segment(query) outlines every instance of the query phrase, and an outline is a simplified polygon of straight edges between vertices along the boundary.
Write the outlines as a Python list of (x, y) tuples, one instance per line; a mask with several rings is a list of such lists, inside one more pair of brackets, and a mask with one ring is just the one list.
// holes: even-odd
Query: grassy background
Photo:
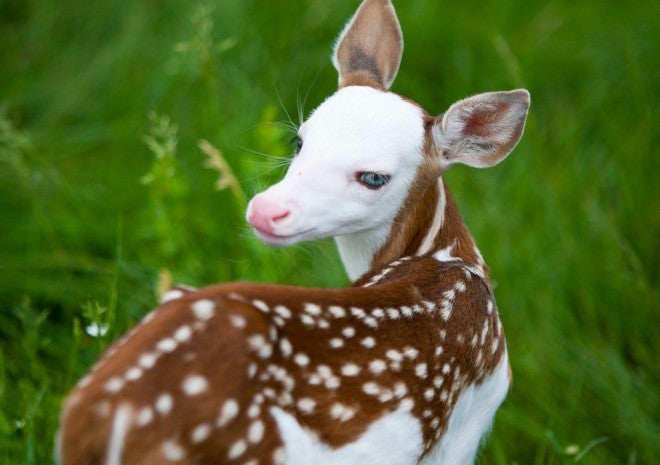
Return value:
[[(156, 303), (157, 289), (169, 280), (197, 285), (240, 279), (339, 287), (347, 282), (331, 241), (273, 251), (257, 243), (242, 220), (246, 199), (279, 177), (292, 133), (278, 123), (315, 107), (335, 88), (336, 75), (328, 60), (331, 42), (358, 3), (353, 0), (225, 0), (214, 2), (1, 0), (0, 15), (0, 464), (49, 464), (61, 397), (107, 345)], [(404, 60), (394, 90), (417, 100), (436, 114), (458, 99), (477, 92), (527, 87), (533, 100), (527, 131), (517, 151), (499, 167), (481, 171), (458, 167), (448, 174), (448, 181), (491, 269), (508, 338), (515, 382), (479, 462), (498, 464), (653, 464), (660, 454), (660, 387), (658, 298), (660, 217), (658, 102), (660, 79), (660, 8), (656, 1), (547, 1), (501, 0), (495, 3), (400, 0), (396, 3), (406, 39)], [(218, 171), (205, 166), (211, 158), (197, 146), (202, 138), (221, 151), (237, 178), (223, 177), (232, 188), (217, 189)], [(109, 330), (94, 338), (93, 327)]]

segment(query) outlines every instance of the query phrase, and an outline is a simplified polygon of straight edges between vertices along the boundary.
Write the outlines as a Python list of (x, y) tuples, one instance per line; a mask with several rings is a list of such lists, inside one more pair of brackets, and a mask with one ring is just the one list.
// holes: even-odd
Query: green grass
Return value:
[[(269, 250), (254, 239), (242, 218), (247, 199), (281, 175), (291, 133), (277, 122), (286, 121), (285, 107), (297, 123), (300, 105), (306, 114), (336, 87), (336, 75), (328, 60), (331, 42), (359, 2), (346, 0), (261, 2), (241, 0), (209, 2), (95, 2), (7, 0), (0, 7), (0, 464), (50, 464), (59, 408), (63, 396), (109, 343), (154, 306), (159, 282), (170, 280), (198, 285), (242, 279), (322, 286), (341, 286), (347, 282), (331, 241), (280, 250)], [(525, 87), (532, 93), (532, 109), (524, 140), (507, 161), (490, 170), (454, 169), (447, 179), (492, 271), (514, 372), (514, 385), (478, 463), (533, 465), (580, 464), (652, 464), (660, 454), (659, 344), (660, 210), (658, 104), (660, 93), (660, 8), (656, 2), (562, 1), (438, 2), (396, 1), (406, 40), (405, 56), (394, 90), (417, 100), (436, 114), (458, 99), (477, 92)], [(236, 178), (209, 167), (211, 147), (198, 148), (201, 138), (221, 152)], [(89, 336), (93, 328), (108, 330), (104, 335)], [(219, 176), (231, 187), (217, 190)]]

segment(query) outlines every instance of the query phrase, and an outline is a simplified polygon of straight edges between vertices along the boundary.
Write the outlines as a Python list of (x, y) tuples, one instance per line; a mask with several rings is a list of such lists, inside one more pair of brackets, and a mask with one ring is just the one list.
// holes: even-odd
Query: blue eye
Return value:
[(375, 190), (379, 189), (389, 182), (391, 176), (384, 174), (372, 172), (357, 172), (357, 178), (360, 183), (366, 187), (370, 189)]
[(303, 142), (300, 136), (297, 135), (292, 138), (291, 142), (295, 147), (295, 154), (297, 154), (301, 151), (303, 144)]

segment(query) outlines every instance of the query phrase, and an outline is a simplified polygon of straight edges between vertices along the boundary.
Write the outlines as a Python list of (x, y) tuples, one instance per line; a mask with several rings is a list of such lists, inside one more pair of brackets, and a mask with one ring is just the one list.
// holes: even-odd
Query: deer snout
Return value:
[(288, 207), (261, 194), (259, 194), (251, 200), (246, 214), (248, 223), (257, 230), (268, 235), (276, 235), (276, 228), (281, 225), (283, 221), (291, 216), (291, 211)]

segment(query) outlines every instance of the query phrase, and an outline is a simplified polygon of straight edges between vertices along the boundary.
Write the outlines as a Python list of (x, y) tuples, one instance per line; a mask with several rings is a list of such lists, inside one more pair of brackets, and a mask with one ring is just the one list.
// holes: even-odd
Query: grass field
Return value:
[[(242, 218), (247, 198), (280, 177), (292, 134), (278, 122), (306, 114), (336, 88), (336, 74), (329, 62), (330, 45), (358, 0), (229, 0), (202, 2), (2, 0), (0, 12), (0, 464), (50, 464), (61, 399), (107, 345), (156, 304), (158, 288), (171, 281), (199, 285), (241, 279), (321, 286), (344, 286), (347, 281), (331, 240), (277, 251), (255, 241)], [(393, 90), (416, 99), (431, 112), (442, 113), (453, 101), (477, 92), (525, 87), (532, 93), (532, 108), (524, 140), (506, 162), (490, 170), (455, 168), (447, 180), (492, 272), (514, 373), (514, 383), (478, 463), (522, 465), (587, 464), (655, 464), (660, 453), (660, 328), (658, 287), (660, 272), (659, 98), (660, 94), (660, 5), (652, 0), (623, 3), (603, 0), (529, 2), (524, 0), (476, 1), (395, 0), (407, 43), (403, 63)], [(221, 165), (225, 159), (234, 176)]]

